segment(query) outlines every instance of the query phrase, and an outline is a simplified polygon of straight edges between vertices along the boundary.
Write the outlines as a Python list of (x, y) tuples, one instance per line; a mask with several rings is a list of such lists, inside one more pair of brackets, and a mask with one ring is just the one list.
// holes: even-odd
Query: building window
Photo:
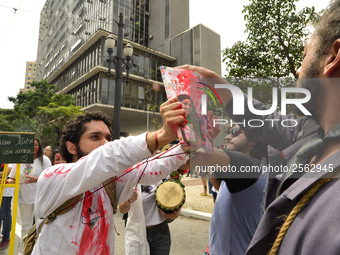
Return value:
[(108, 103), (108, 89), (109, 91), (108, 84), (108, 80), (107, 78), (103, 78), (102, 80), (101, 93), (101, 103), (106, 104)]
[(169, 0), (165, 0), (165, 39), (168, 39), (169, 37), (170, 32), (169, 31), (170, 15), (170, 11)]
[(144, 72), (144, 77), (149, 79), (150, 77), (150, 61), (149, 54), (146, 55), (144, 61), (145, 59)]

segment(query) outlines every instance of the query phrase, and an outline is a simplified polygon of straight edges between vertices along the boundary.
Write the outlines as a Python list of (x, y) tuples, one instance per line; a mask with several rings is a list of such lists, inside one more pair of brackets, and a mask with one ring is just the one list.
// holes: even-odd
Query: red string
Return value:
[(115, 179), (98, 188), (92, 192), (90, 192), (82, 198), (72, 204), (63, 210), (64, 211), (71, 207), (73, 207), (79, 202), (90, 196), (96, 192), (103, 188), (107, 185), (117, 180), (118, 180), (127, 174), (141, 166), (141, 165), (146, 164), (137, 182), (136, 187), (143, 175), (149, 162), (154, 160), (157, 159), (161, 159), (169, 157), (176, 156), (180, 155), (185, 154), (184, 152), (170, 155), (165, 155), (164, 157), (164, 154), (179, 146), (180, 145), (182, 145), (180, 143), (176, 145), (168, 149), (168, 150), (158, 154), (151, 159), (149, 157), (142, 162), (140, 163), (142, 164), (135, 166), (137, 167), (132, 167), (124, 171), (124, 173), (117, 177), (116, 175), (114, 178)]

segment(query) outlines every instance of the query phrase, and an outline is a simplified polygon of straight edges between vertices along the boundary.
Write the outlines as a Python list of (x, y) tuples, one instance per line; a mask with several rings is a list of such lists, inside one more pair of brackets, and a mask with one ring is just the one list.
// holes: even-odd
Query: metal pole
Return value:
[(147, 104), (147, 133), (149, 130), (149, 108), (150, 104)]
[(120, 121), (121, 99), (121, 90), (123, 79), (123, 63), (122, 59), (123, 55), (123, 26), (124, 28), (123, 19), (123, 15), (121, 11), (119, 15), (118, 30), (117, 51), (116, 59), (115, 72), (116, 77), (115, 90), (114, 111), (114, 119), (113, 123), (114, 129), (114, 134), (113, 138), (115, 139), (119, 139), (120, 137)]

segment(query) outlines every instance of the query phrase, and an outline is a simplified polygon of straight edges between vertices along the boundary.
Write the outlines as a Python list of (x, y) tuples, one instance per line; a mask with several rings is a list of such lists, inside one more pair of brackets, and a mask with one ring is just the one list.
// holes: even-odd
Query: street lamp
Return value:
[(113, 52), (113, 49), (115, 45), (115, 41), (112, 35), (109, 35), (105, 40), (105, 42), (109, 56), (106, 60), (108, 63), (108, 76), (111, 77), (111, 64), (113, 63), (115, 70), (115, 81), (116, 79), (115, 88), (114, 113), (113, 124), (113, 132), (114, 130), (113, 139), (120, 139), (120, 121), (121, 99), (121, 88), (123, 80), (123, 66), (126, 70), (126, 82), (128, 82), (129, 75), (129, 71), (131, 67), (130, 63), (131, 57), (133, 53), (133, 47), (128, 43), (124, 49), (125, 60), (123, 57), (123, 30), (124, 26), (123, 21), (123, 15), (120, 11), (119, 17), (118, 28), (117, 51), (116, 56), (112, 56)]

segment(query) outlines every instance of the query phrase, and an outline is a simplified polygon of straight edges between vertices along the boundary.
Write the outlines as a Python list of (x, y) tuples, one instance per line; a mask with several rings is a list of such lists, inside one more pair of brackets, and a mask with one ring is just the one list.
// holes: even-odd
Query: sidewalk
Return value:
[(181, 182), (185, 185), (186, 197), (186, 201), (181, 210), (181, 215), (191, 217), (202, 219), (210, 221), (212, 212), (214, 206), (212, 194), (208, 194), (208, 196), (203, 196), (199, 195), (203, 192), (203, 187), (202, 182), (200, 177), (198, 178), (188, 177), (184, 176)]

